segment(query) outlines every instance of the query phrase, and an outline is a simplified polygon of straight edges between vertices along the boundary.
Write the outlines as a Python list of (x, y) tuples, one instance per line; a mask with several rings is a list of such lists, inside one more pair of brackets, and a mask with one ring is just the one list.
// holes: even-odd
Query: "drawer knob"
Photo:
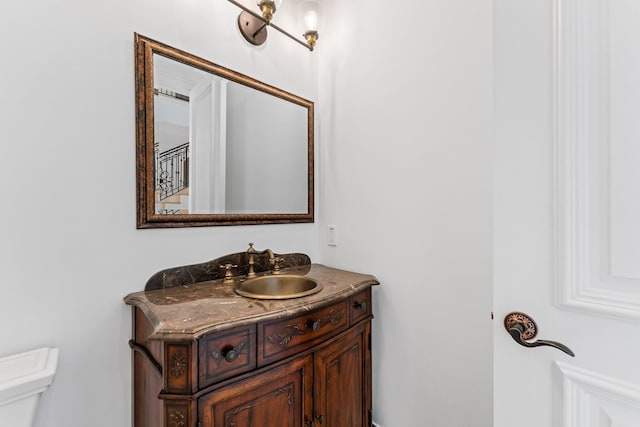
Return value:
[(353, 307), (358, 310), (366, 310), (367, 306), (366, 300), (359, 303), (360, 302), (355, 301)]
[(317, 331), (320, 329), (321, 325), (321, 319), (320, 321), (319, 319), (312, 322), (311, 321), (308, 323), (311, 323), (310, 327), (313, 331)]
[(231, 348), (223, 353), (223, 355), (225, 359), (227, 362), (231, 362), (235, 361), (238, 357), (239, 355), (238, 351), (234, 348)]

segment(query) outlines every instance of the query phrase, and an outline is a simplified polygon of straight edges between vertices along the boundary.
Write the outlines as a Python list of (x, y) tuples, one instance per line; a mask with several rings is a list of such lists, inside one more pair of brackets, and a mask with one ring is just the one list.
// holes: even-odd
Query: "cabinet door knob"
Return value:
[(319, 415), (317, 415), (316, 418), (320, 424), (323, 424), (323, 415), (321, 414)]
[(358, 310), (366, 310), (367, 306), (366, 299), (365, 301), (359, 302), (355, 301), (353, 307)]

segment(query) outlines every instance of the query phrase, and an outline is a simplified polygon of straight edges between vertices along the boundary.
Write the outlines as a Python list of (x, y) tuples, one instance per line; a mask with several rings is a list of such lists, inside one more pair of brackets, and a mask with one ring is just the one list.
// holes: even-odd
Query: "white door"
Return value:
[[(640, 0), (494, 0), (495, 49), (495, 147), (494, 252), (494, 417), (496, 427), (640, 427)], [(517, 311), (527, 313), (538, 325), (538, 339), (555, 340), (574, 350), (575, 358), (549, 346), (529, 348), (517, 344), (502, 326), (506, 314)]]
[(209, 76), (189, 92), (190, 142), (189, 213), (200, 214), (212, 214), (225, 213), (226, 183), (226, 119), (227, 81)]

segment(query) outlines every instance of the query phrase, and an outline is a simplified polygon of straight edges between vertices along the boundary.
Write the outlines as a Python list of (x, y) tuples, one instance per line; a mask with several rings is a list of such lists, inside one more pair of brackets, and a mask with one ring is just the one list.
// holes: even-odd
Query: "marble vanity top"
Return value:
[[(143, 291), (130, 294), (124, 298), (125, 303), (139, 308), (151, 322), (153, 329), (150, 339), (171, 341), (175, 340), (196, 339), (204, 334), (260, 321), (277, 319), (311, 310), (326, 304), (349, 296), (370, 286), (380, 284), (374, 276), (335, 269), (319, 264), (309, 264), (281, 270), (283, 274), (292, 274), (303, 275), (314, 279), (324, 284), (324, 289), (318, 293), (306, 297), (282, 300), (260, 300), (243, 297), (234, 292), (235, 283), (224, 283), (219, 279), (162, 289)], [(241, 276), (237, 281), (245, 280)]]

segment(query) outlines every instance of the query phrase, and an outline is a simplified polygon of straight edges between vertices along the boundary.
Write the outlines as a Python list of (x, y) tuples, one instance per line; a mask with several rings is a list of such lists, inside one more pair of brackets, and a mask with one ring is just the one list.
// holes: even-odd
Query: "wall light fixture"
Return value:
[(261, 11), (261, 15), (251, 10), (235, 0), (228, 0), (228, 1), (243, 10), (238, 17), (238, 26), (241, 33), (248, 42), (257, 46), (261, 45), (267, 40), (267, 27), (273, 28), (298, 43), (312, 51), (314, 48), (318, 39), (318, 17), (319, 5), (317, 0), (304, 0), (300, 6), (300, 18), (305, 31), (303, 35), (304, 40), (297, 38), (272, 22), (273, 16), (280, 7), (282, 0), (257, 0), (257, 5)]

